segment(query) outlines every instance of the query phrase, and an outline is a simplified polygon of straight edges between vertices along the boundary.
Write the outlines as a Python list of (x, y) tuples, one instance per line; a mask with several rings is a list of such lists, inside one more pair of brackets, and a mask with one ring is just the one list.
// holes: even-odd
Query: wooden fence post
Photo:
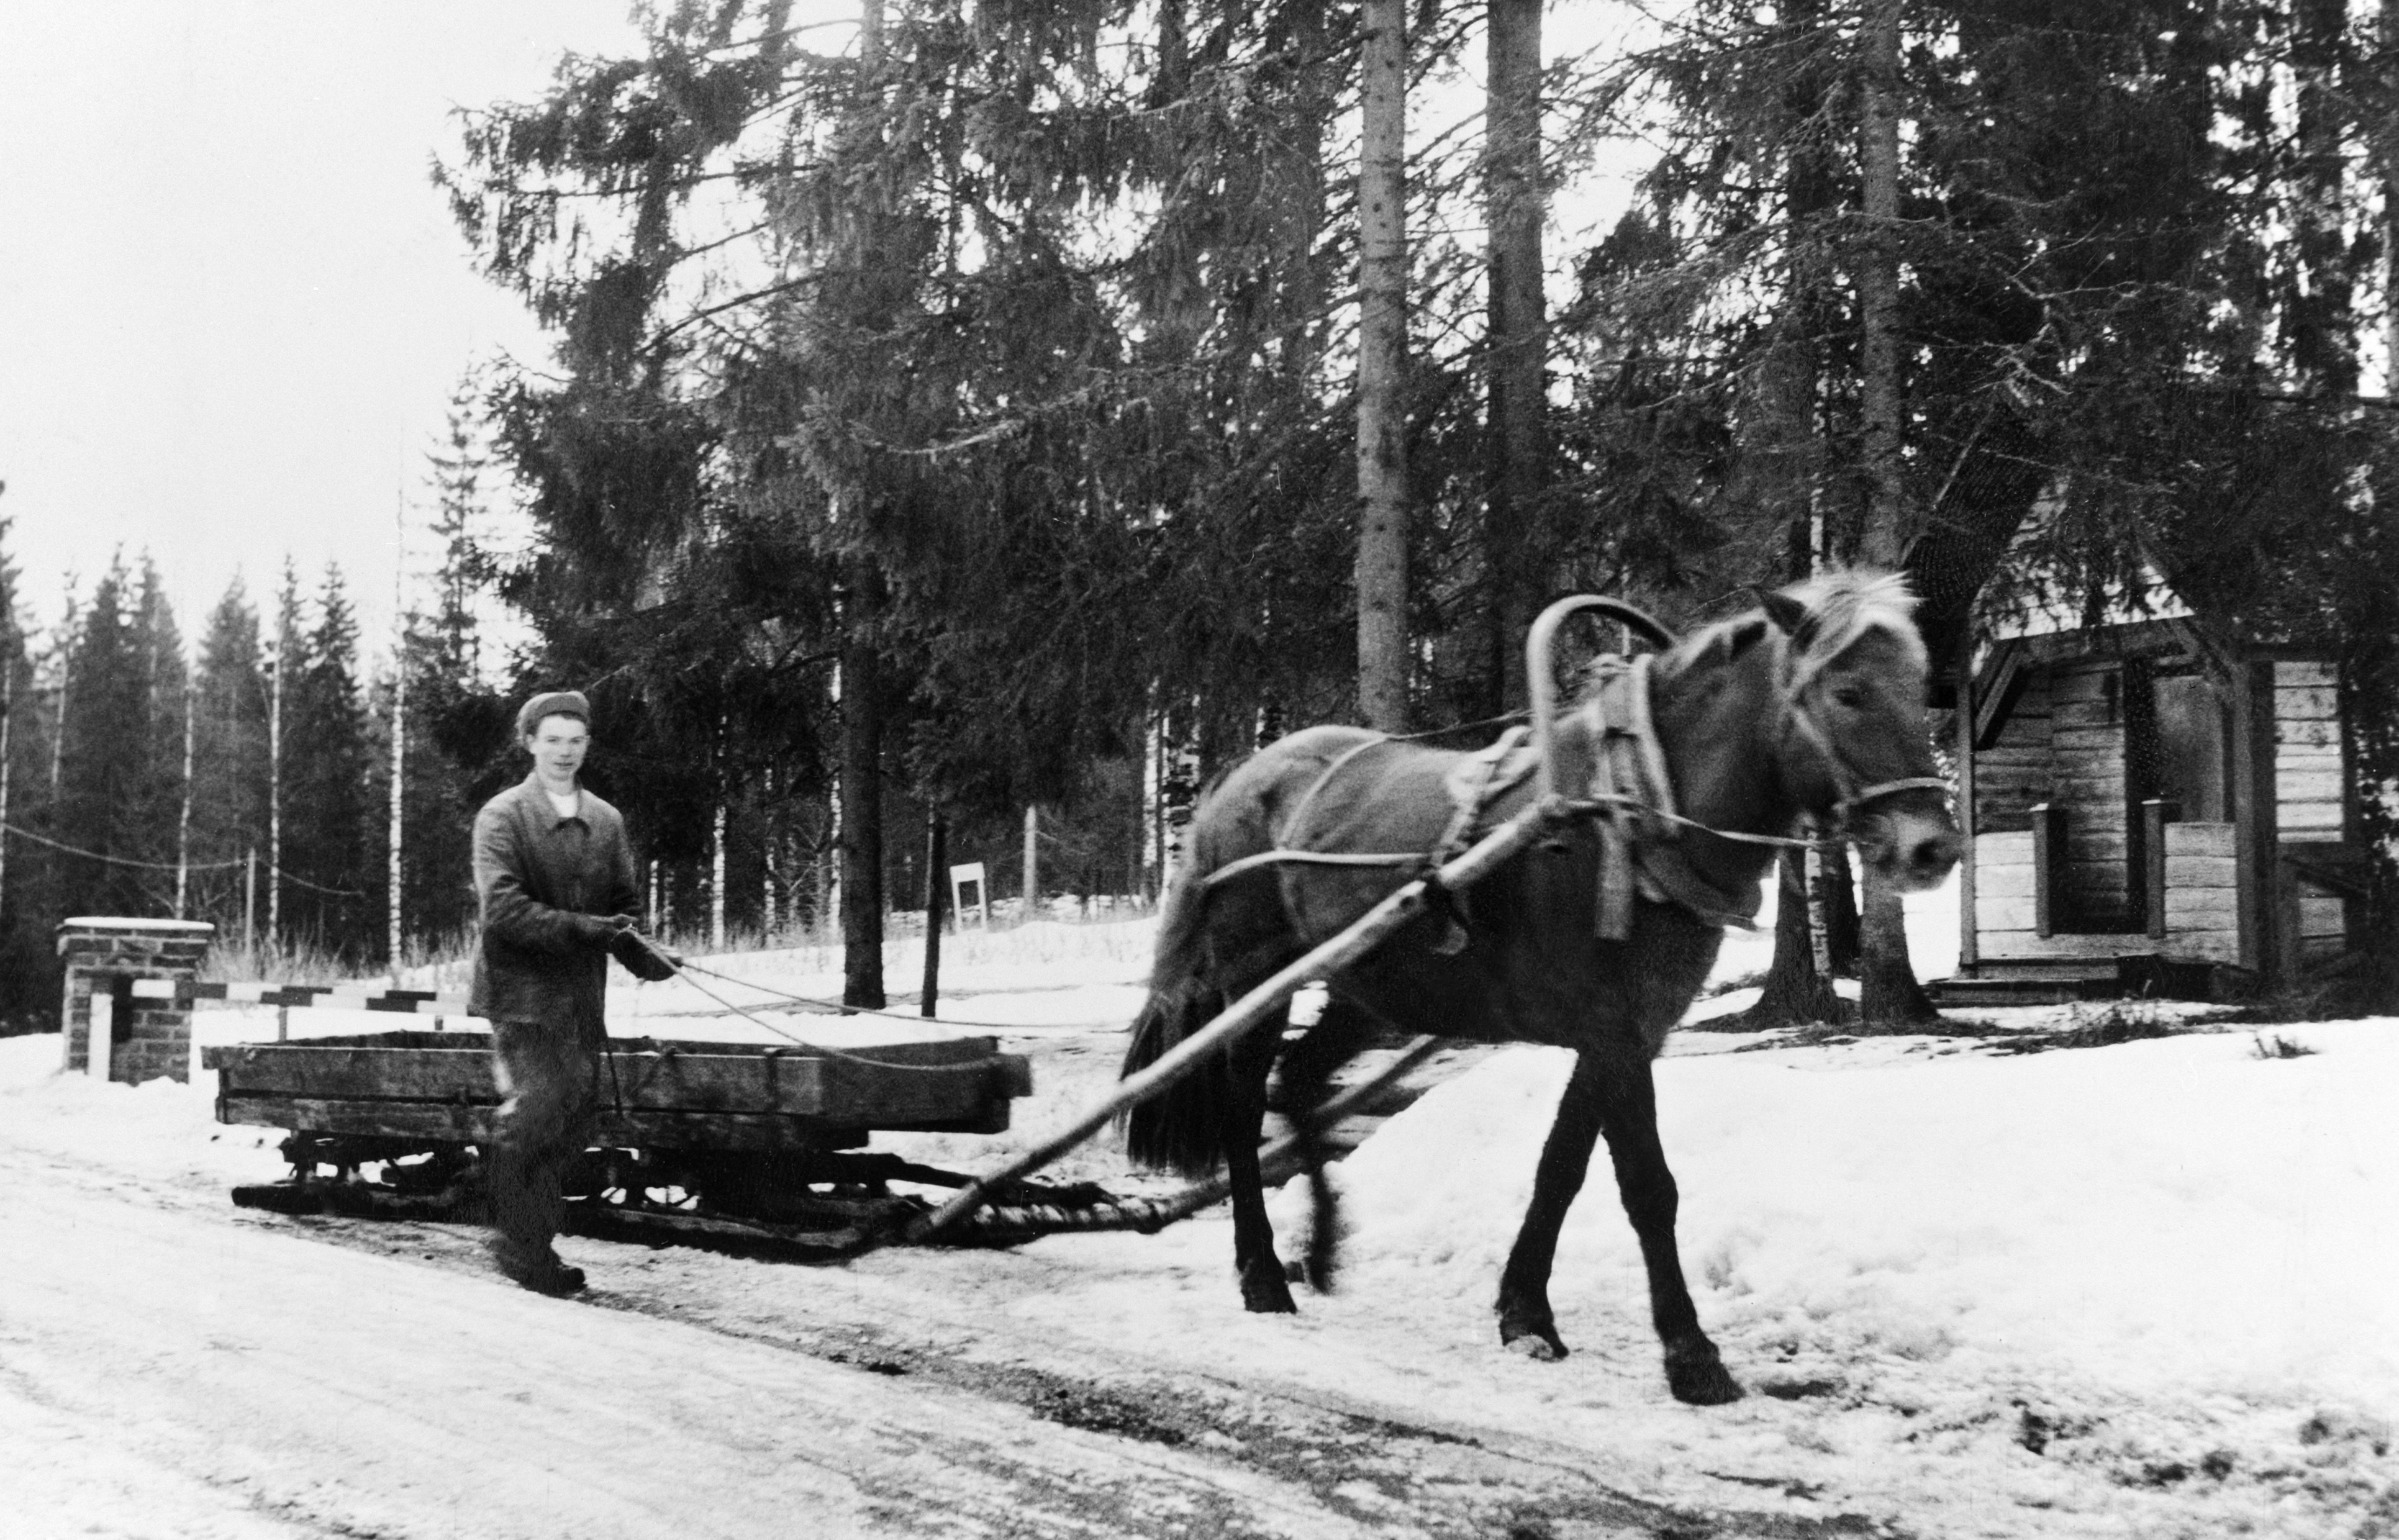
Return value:
[(2067, 849), (2066, 809), (2045, 802), (2031, 807), (2035, 902), (2035, 930), (2040, 939), (2053, 936), (2061, 905), (2058, 900), (2059, 873)]
[(2272, 864), (2274, 917), (2271, 929), (2273, 968), (2268, 981), (2271, 986), (2287, 989), (2296, 987), (2301, 977), (2303, 939), (2301, 931), (2300, 874), (2295, 863), (2286, 858), (2277, 858)]
[(2147, 933), (2149, 939), (2162, 940), (2166, 934), (2166, 904), (2167, 872), (2164, 827), (2179, 818), (2179, 804), (2170, 800), (2151, 798), (2141, 803), (2144, 837), (2144, 881)]

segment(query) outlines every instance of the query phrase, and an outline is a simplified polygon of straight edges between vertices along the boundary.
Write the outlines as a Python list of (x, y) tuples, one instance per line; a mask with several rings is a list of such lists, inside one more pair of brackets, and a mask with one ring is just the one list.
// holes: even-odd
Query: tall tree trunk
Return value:
[(285, 685), (292, 632), (289, 623), (290, 606), (286, 600), (279, 621), (273, 674), (269, 725), (269, 831), (267, 930), (270, 945), (281, 945), (282, 837), (284, 792), (281, 744)]
[[(1823, 291), (1827, 279), (1818, 224), (1837, 196), (1829, 156), (1808, 127), (1818, 120), (1825, 95), (1824, 81), (1812, 69), (1791, 78), (1783, 89), (1783, 120), (1794, 128), (1784, 169), (1784, 215), (1789, 234), (1782, 302), (1743, 404), (1735, 505), (1761, 508), (1778, 526), (1775, 558), (1785, 578), (1802, 578), (1812, 571), (1817, 550), (1816, 516), (1823, 459), (1817, 428)], [(1760, 1001), (1741, 1018), (1743, 1027), (1764, 1028), (1837, 1020), (1846, 1007), (1817, 966), (1805, 861), (1796, 852), (1787, 852), (1778, 859), (1777, 925), (1773, 950)], [(1815, 0), (1795, 0), (1786, 9), (1785, 32), (1794, 45), (1824, 24)]]
[(1810, 908), (1803, 853), (1786, 849), (1777, 858), (1778, 883), (1774, 951), (1759, 1000), (1738, 1017), (1718, 1019), (1717, 1026), (1725, 1030), (1759, 1030), (1843, 1020), (1850, 1008), (1833, 990), (1831, 980), (1817, 967), (1809, 918)]
[[(1866, 66), (1861, 98), (1861, 160), (1864, 232), (1856, 271), (1861, 326), (1862, 467), (1865, 473), (1867, 506), (1859, 555), (1891, 571), (1903, 566), (1909, 523), (1903, 459), (1904, 409), (1899, 328), (1899, 197), (1900, 145), (1897, 86), (1900, 48), (1899, 0), (1877, 0), (1868, 23)], [(1875, 1023), (1918, 1023), (1940, 1020), (1915, 973), (1908, 948), (1902, 898), (1869, 863), (1864, 866), (1860, 925), (1861, 1015)]]
[(1354, 575), (1358, 609), (1359, 708), (1367, 725), (1385, 732), (1404, 732), (1408, 715), (1408, 515), (1406, 486), (1406, 311), (1407, 255), (1404, 223), (1405, 0), (1362, 0), (1361, 303), (1357, 449), (1360, 520)]
[(2384, 340), (2384, 398), (2399, 399), (2399, 107), (2392, 104), (2392, 94), (2399, 94), (2399, 0), (2382, 0), (2379, 17), (2384, 108), (2376, 117), (2382, 202)]
[(884, 894), (881, 763), (883, 725), (880, 695), (880, 659), (871, 624), (868, 596), (873, 581), (864, 558), (851, 559), (851, 583), (843, 618), (847, 632), (841, 657), (840, 709), (842, 749), (840, 842), (842, 928), (844, 942), (844, 1005), (880, 1009), (886, 1003), (882, 956)]
[(942, 944), (948, 898), (945, 823), (938, 804), (928, 808), (926, 874), (926, 935), (920, 998), (920, 1014), (928, 1020), (937, 1016)]
[(1537, 515), (1544, 476), (1545, 334), (1541, 235), (1546, 204), (1541, 164), (1541, 0), (1488, 0), (1485, 198), (1489, 222), (1485, 546), (1491, 651), (1491, 713), (1497, 715), (1526, 698), (1523, 642), (1538, 588), (1537, 563), (1543, 548)]
[(1899, 298), (1899, 120), (1895, 97), (1900, 38), (1898, 0), (1877, 0), (1868, 20), (1866, 68), (1861, 92), (1861, 159), (1864, 230), (1854, 271), (1861, 323), (1861, 458), (1866, 484), (1867, 514), (1860, 553), (1868, 561), (1896, 570), (1904, 554), (1903, 385), (1900, 373)]
[(2302, 387), (2337, 399), (2354, 395), (2359, 381), (2344, 206), (2348, 115), (2341, 75), (2349, 0), (2294, 0), (2292, 62), (2297, 85), (2298, 184), (2294, 216), (2297, 252), (2306, 291), (2294, 296), (2293, 358)]
[[(844, 943), (844, 1005), (871, 1008), (886, 1006), (882, 952), (885, 902), (882, 784), (883, 691), (877, 620), (882, 609), (880, 574), (868, 542), (874, 517), (871, 463), (866, 488), (851, 488), (842, 513), (857, 521), (843, 572), (841, 679), (842, 771), (840, 785), (841, 911)], [(868, 90), (879, 92), (879, 71), (885, 60), (884, 0), (862, 0), (860, 51)], [(865, 275), (874, 262), (882, 222), (878, 203), (855, 210), (851, 232), (851, 258), (856, 273)], [(859, 324), (872, 331), (888, 327), (890, 317), (882, 293), (869, 285)], [(856, 133), (874, 134), (878, 104), (862, 100)]]
[[(196, 720), (195, 691), (188, 680), (185, 686), (182, 785), (178, 817), (176, 882), (173, 917), (181, 920), (188, 917), (191, 828), (193, 817)], [(6, 822), (6, 767), (0, 763), (0, 822)], [(0, 724), (0, 761), (5, 761), (6, 748), (5, 724)], [(395, 713), (395, 762), (399, 754), (399, 725), (397, 709)], [(398, 860), (398, 834), (395, 827), (393, 858), (396, 871)], [(395, 876), (394, 905), (397, 913), (397, 880)]]
[(1822, 943), (1828, 971), (1832, 977), (1856, 979), (1860, 972), (1861, 928), (1858, 893), (1845, 852), (1837, 858), (1825, 858), (1817, 863), (1817, 907), (1824, 931)]
[(1040, 917), (1040, 895), (1041, 887), (1038, 853), (1039, 817), (1037, 805), (1028, 805), (1024, 812), (1023, 825), (1023, 921), (1028, 923)]

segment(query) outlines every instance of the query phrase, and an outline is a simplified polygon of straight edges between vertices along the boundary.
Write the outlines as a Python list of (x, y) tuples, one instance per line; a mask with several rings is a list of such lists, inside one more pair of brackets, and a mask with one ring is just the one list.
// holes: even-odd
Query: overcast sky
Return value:
[(427, 169), (452, 142), (452, 108), (539, 95), (562, 50), (615, 51), (632, 40), (621, 0), (0, 0), (0, 477), (9, 543), (36, 623), (54, 623), (70, 572), (86, 594), (116, 548), (156, 559), (188, 639), (238, 572), (263, 599), (289, 552), (312, 588), (329, 559), (346, 571), (373, 639), (390, 624), (397, 499), (427, 506), (425, 457), (441, 433), (447, 399), (466, 366), (502, 348), (537, 358), (541, 341), (514, 301), (475, 276)]
[[(617, 53), (637, 45), (625, 0), (0, 0), (0, 482), (30, 621), (54, 626), (70, 574), (86, 595), (116, 551), (156, 559), (188, 641), (238, 573), (264, 602), (289, 554), (313, 592), (329, 560), (346, 572), (372, 652), (380, 652), (391, 622), (398, 506), (404, 495), (418, 531), (430, 506), (427, 464), (462, 371), (502, 351), (539, 361), (545, 344), (516, 302), (479, 277), (427, 171), (454, 142), (453, 109), (539, 97), (562, 52)], [(1626, 20), (1625, 7), (1557, 7), (1550, 19), (1552, 48), (1585, 47)], [(421, 535), (411, 566), (428, 564)], [(840, 0), (808, 7), (846, 15)]]

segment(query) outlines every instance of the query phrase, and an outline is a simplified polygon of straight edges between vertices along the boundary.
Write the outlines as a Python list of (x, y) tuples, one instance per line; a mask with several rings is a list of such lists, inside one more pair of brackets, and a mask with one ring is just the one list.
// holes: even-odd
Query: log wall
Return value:
[(2284, 842), (2336, 842), (2343, 839), (2348, 822), (2343, 752), (2338, 717), (2337, 680), (2332, 665), (2319, 662), (2279, 662), (2274, 665), (2275, 773), (2279, 834)]
[(2013, 709), (2002, 723), (1993, 743), (1976, 751), (1974, 772), (1974, 827), (1977, 832), (2029, 831), (2029, 807), (2051, 799), (2051, 719), (2050, 686), (2044, 670), (2031, 670)]
[(2174, 822), (2164, 827), (2166, 936), (2160, 944), (2162, 952), (2176, 958), (2234, 963), (2240, 959), (2235, 825), (2230, 822)]
[[(2314, 961), (2340, 954), (2349, 940), (2351, 906), (2340, 894), (2306, 878), (2275, 879), (2273, 851), (2281, 845), (2342, 842), (2353, 828), (2334, 668), (2322, 662), (2281, 661), (2248, 666), (2251, 693), (2235, 700), (2233, 779), (2226, 791), (2259, 814), (2246, 849), (2237, 822), (2187, 822), (2166, 826), (2162, 861), (2152, 853), (2151, 877), (2163, 876), (2163, 937), (2147, 935), (2154, 918), (2133, 911), (2122, 660), (2110, 655), (2026, 666), (2013, 709), (1974, 757), (1972, 812), (1974, 881), (1971, 937), (1974, 956), (1992, 959), (2094, 958), (2154, 950), (2172, 957), (2271, 967), (2271, 956), (2244, 954), (2244, 936), (2255, 952), (2270, 922), (2283, 957)], [(2038, 934), (2032, 808), (2046, 802), (2065, 812), (2050, 906), (2053, 935)], [(2245, 891), (2240, 874), (2251, 868), (2254, 892)], [(2240, 721), (2256, 723), (2244, 738)], [(2264, 889), (2281, 881), (2280, 897)]]

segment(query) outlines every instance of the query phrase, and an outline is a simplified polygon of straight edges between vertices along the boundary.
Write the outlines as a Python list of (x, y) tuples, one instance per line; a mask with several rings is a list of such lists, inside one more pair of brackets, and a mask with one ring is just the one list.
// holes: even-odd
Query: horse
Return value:
[[(1224, 1166), (1234, 1210), (1236, 1271), (1247, 1310), (1287, 1314), (1296, 1309), (1263, 1201), (1259, 1145), (1270, 1076), (1281, 1060), (1279, 1106), (1298, 1129), (1317, 1210), (1304, 1277), (1329, 1289), (1334, 1260), (1332, 1196), (1308, 1120), (1335, 1070), (1388, 1029), (1456, 1039), (1563, 1046), (1576, 1057), (1495, 1302), (1502, 1345), (1540, 1361), (1565, 1357), (1547, 1291), (1557, 1236), (1602, 1134), (1642, 1253), (1671, 1393), (1687, 1404), (1723, 1404), (1744, 1394), (1699, 1321), (1675, 1248), (1678, 1193), (1659, 1139), (1651, 1064), (1711, 970), (1725, 926), (1755, 916), (1766, 867), (1803, 817), (1852, 840), (1874, 875), (1903, 893), (1938, 885), (1960, 853), (1925, 723), (1928, 662), (1904, 580), (1862, 569), (1831, 571), (1782, 591), (1759, 591), (1760, 609), (1701, 629), (1665, 651), (1595, 670), (1565, 713), (1545, 720), (1550, 763), (1571, 786), (1634, 789), (1592, 799), (1471, 888), (1440, 898), (1362, 959), (1324, 980), (1329, 1000), (1319, 1020), (1287, 1047), (1274, 1031), (1251, 1033), (1124, 1118), (1128, 1152), (1138, 1164), (1203, 1178)], [(1203, 795), (1186, 832), (1187, 859), (1169, 886), (1147, 996), (1132, 1028), (1122, 1074), (1132, 1075), (1197, 1031), (1221, 1008), (1543, 791), (1518, 754), (1460, 752), (1349, 726), (1318, 725), (1281, 738), (1229, 769)], [(1380, 852), (1428, 853), (1403, 866)]]

